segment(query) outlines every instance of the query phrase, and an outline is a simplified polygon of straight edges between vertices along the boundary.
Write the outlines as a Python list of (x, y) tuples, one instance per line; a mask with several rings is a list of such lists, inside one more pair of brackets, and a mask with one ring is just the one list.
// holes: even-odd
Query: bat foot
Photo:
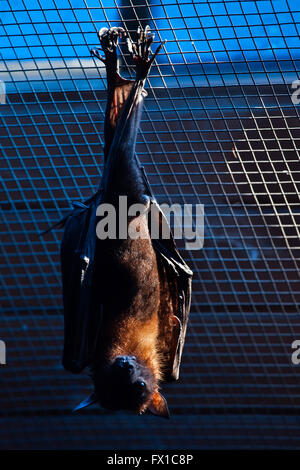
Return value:
[(119, 38), (126, 36), (126, 33), (124, 29), (120, 27), (113, 27), (109, 29), (104, 27), (98, 31), (98, 35), (102, 51), (104, 54), (104, 58), (101, 54), (101, 50), (98, 48), (94, 48), (90, 51), (92, 55), (100, 60), (105, 64), (107, 73), (108, 81), (110, 85), (115, 83), (118, 78), (119, 71), (119, 67), (117, 53), (118, 42)]
[(99, 30), (98, 35), (102, 49), (106, 56), (110, 54), (115, 54), (118, 45), (118, 41), (120, 37), (126, 36), (126, 33), (124, 29), (120, 27), (113, 27), (109, 29), (105, 27)]
[(166, 41), (164, 41), (159, 45), (153, 54), (151, 50), (151, 46), (154, 40), (154, 33), (152, 33), (150, 27), (146, 26), (144, 30), (139, 27), (137, 31), (137, 41), (133, 42), (131, 38), (127, 37), (127, 45), (129, 52), (132, 56), (136, 66), (137, 79), (145, 79), (147, 76), (154, 60)]
[(113, 77), (118, 70), (118, 65), (117, 50), (119, 38), (126, 37), (128, 50), (132, 57), (135, 63), (137, 80), (144, 80), (147, 76), (154, 60), (166, 41), (164, 41), (159, 45), (153, 54), (151, 50), (151, 46), (154, 40), (154, 33), (152, 33), (150, 27), (146, 26), (144, 30), (142, 28), (138, 28), (137, 33), (137, 39), (135, 42), (128, 36), (122, 27), (113, 27), (109, 29), (104, 27), (99, 30), (98, 35), (103, 53), (106, 57), (102, 57), (99, 48), (93, 48), (90, 53), (105, 64), (110, 77)]

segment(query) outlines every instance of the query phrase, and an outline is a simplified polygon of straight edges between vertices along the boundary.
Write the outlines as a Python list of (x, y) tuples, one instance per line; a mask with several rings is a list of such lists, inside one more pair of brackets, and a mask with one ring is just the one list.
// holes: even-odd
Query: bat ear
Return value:
[(148, 409), (152, 414), (168, 419), (170, 418), (170, 415), (167, 403), (165, 398), (157, 391), (152, 395), (152, 396), (150, 404), (148, 405)]
[(74, 413), (81, 410), (82, 409), (87, 407), (97, 402), (96, 394), (94, 393), (92, 393), (92, 394), (77, 405), (72, 411), (72, 413)]

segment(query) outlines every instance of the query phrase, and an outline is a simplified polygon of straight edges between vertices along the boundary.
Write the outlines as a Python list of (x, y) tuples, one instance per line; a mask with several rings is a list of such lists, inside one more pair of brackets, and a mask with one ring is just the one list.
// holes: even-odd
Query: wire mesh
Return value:
[[(1, 445), (5, 447), (128, 447), (189, 448), (202, 447), (291, 447), (299, 444), (299, 369), (291, 363), (291, 343), (299, 337), (299, 123), (299, 107), (292, 98), (292, 82), (298, 79), (300, 53), (300, 8), (297, 0), (245, 1), (103, 0), (1, 0), (1, 160), (1, 275), (2, 309), (0, 337), (7, 343), (7, 365), (1, 366)], [(59, 249), (62, 230), (56, 230), (41, 239), (37, 234), (68, 212), (72, 200), (85, 200), (98, 186), (102, 168), (103, 124), (106, 95), (105, 73), (102, 65), (90, 56), (89, 50), (98, 43), (97, 30), (104, 26), (121, 25), (133, 36), (137, 26), (147, 24), (156, 32), (156, 41), (168, 39), (151, 72), (146, 86), (148, 93), (136, 150), (159, 202), (203, 203), (205, 208), (205, 243), (202, 251), (186, 251), (181, 243), (182, 254), (194, 271), (192, 311), (179, 383), (164, 387), (173, 416), (170, 424), (158, 424), (150, 417), (137, 418), (106, 414), (95, 409), (78, 418), (69, 417), (69, 411), (85, 394), (90, 382), (86, 377), (74, 377), (63, 371), (60, 361), (62, 349), (63, 328)], [(123, 76), (132, 77), (132, 61), (121, 45), (121, 67)]]

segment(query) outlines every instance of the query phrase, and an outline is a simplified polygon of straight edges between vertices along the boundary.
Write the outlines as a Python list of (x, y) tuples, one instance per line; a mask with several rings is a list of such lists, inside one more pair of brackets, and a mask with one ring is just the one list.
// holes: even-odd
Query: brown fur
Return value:
[[(167, 345), (162, 347), (161, 335), (162, 317), (160, 310), (160, 299), (162, 290), (165, 286), (161, 285), (159, 269), (156, 254), (152, 246), (146, 216), (140, 216), (138, 224), (146, 239), (106, 240), (99, 243), (97, 256), (99, 260), (98, 284), (103, 292), (103, 321), (97, 356), (98, 360), (93, 369), (102, 372), (112, 366), (117, 356), (135, 356), (139, 365), (144, 367), (141, 377), (146, 376), (151, 394), (147, 396), (144, 402), (139, 405), (138, 412), (143, 412), (159, 388), (159, 382), (163, 377), (165, 362), (169, 360), (169, 356), (163, 357)], [(170, 337), (170, 321), (168, 320), (162, 331), (167, 332), (167, 342)]]

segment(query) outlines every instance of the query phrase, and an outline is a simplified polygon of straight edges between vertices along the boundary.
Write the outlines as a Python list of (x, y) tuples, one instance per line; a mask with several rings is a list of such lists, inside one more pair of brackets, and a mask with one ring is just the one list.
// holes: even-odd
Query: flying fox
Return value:
[[(97, 192), (85, 202), (74, 203), (74, 209), (64, 220), (65, 227), (61, 245), (61, 260), (63, 287), (64, 319), (64, 340), (63, 365), (66, 370), (77, 374), (88, 368), (93, 384), (93, 393), (76, 407), (74, 412), (94, 403), (111, 410), (124, 409), (140, 415), (148, 410), (158, 416), (169, 418), (168, 404), (160, 391), (161, 383), (179, 379), (179, 370), (190, 309), (192, 272), (178, 252), (171, 231), (169, 237), (151, 237), (151, 223), (147, 215), (150, 206), (156, 208), (155, 219), (158, 227), (167, 222), (152, 192), (144, 170), (135, 153), (136, 141), (146, 92), (144, 87), (151, 66), (162, 45), (152, 55), (151, 48), (154, 37), (148, 26), (137, 31), (137, 40), (133, 41), (121, 27), (103, 28), (98, 33), (102, 50), (95, 48), (90, 52), (105, 64), (107, 80), (107, 102), (104, 126), (104, 165), (101, 182)], [(128, 227), (134, 220), (136, 229), (144, 237), (100, 238), (96, 235), (97, 209), (101, 204), (112, 204), (119, 216), (118, 199), (126, 196), (129, 204), (138, 204), (146, 209), (135, 216), (127, 216)], [(133, 58), (136, 75), (134, 80), (128, 80), (120, 76), (118, 54), (118, 40), (126, 36), (128, 49)]]

